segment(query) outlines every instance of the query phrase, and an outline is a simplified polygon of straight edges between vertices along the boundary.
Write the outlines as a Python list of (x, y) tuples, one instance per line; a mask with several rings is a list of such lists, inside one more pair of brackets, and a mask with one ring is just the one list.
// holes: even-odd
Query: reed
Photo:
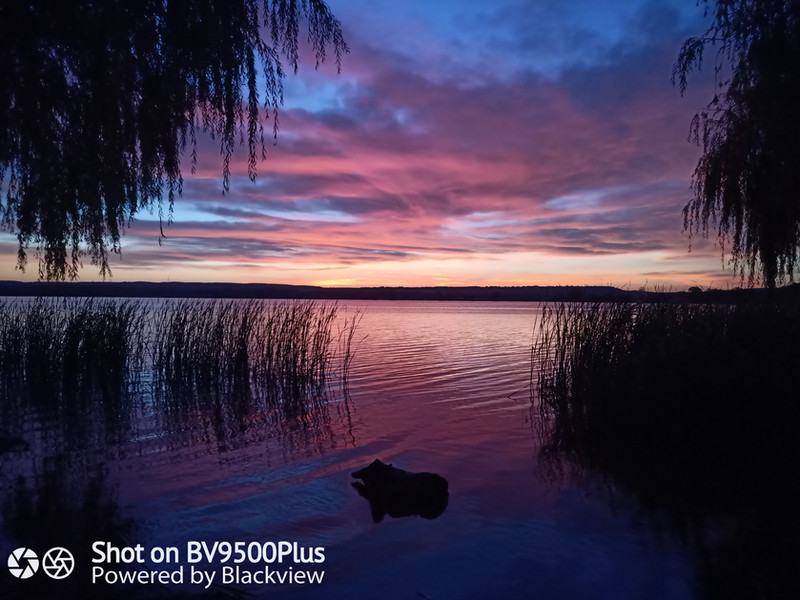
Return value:
[(800, 590), (794, 571), (800, 527), (796, 509), (800, 498), (800, 479), (796, 466), (800, 458), (796, 432), (800, 416), (796, 375), (800, 366), (800, 353), (795, 349), (800, 335), (800, 308), (789, 305), (600, 304), (548, 305), (538, 323), (540, 342), (532, 350), (532, 388), (544, 442), (540, 455), (545, 471), (560, 478), (566, 472), (592, 475), (612, 504), (624, 503), (637, 509), (637, 518), (684, 543), (696, 562), (695, 589), (702, 598), (795, 598)]
[(323, 394), (331, 376), (338, 369), (344, 374), (350, 356), (341, 357), (341, 365), (332, 365), (337, 357), (333, 331), (339, 309), (337, 305), (312, 302), (269, 302), (258, 300), (217, 301), (202, 302), (185, 301), (164, 305), (158, 312), (158, 321), (154, 324), (153, 369), (158, 388), (175, 395), (188, 390), (202, 395), (251, 394), (272, 404), (301, 402), (305, 399)]
[(139, 301), (106, 302), (89, 299), (60, 299), (52, 300), (40, 298), (28, 301), (0, 301), (0, 384), (5, 387), (14, 386), (27, 388), (42, 402), (58, 403), (65, 398), (81, 396), (92, 390), (101, 392), (108, 396), (116, 394), (132, 382), (140, 370), (145, 344), (142, 327), (147, 312)]
[[(795, 377), (800, 365), (796, 344), (800, 334), (800, 312), (795, 306), (637, 303), (573, 304), (546, 306), (537, 327), (539, 343), (532, 348), (534, 401), (545, 438), (544, 457), (567, 456), (576, 463), (616, 474), (634, 484), (649, 477), (663, 484), (653, 495), (675, 494), (727, 477), (732, 481), (741, 481), (743, 472), (756, 479), (781, 477), (785, 466), (800, 456), (794, 441), (800, 412)], [(711, 505), (721, 499), (706, 497)]]
[(219, 418), (232, 414), (237, 418), (269, 408), (278, 408), (281, 420), (307, 416), (325, 402), (330, 384), (338, 377), (346, 379), (352, 355), (350, 345), (358, 319), (341, 321), (337, 304), (312, 302), (274, 302), (258, 300), (170, 301), (161, 302), (130, 300), (64, 299), (35, 298), (0, 302), (0, 426), (17, 431), (27, 408), (45, 409), (62, 422), (74, 422), (85, 429), (95, 417), (118, 423), (133, 418), (144, 402), (150, 412), (174, 414), (178, 418), (214, 407)]

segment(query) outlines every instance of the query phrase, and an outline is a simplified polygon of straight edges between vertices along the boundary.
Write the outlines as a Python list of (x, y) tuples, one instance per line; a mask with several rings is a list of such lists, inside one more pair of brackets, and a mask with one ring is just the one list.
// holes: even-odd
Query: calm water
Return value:
[[(325, 575), (319, 585), (239, 585), (255, 597), (350, 598), (608, 598), (691, 599), (693, 570), (687, 554), (667, 536), (656, 536), (638, 524), (629, 505), (611, 507), (603, 490), (589, 479), (552, 481), (539, 466), (537, 435), (530, 416), (530, 351), (537, 306), (515, 303), (355, 302), (342, 304), (350, 312), (362, 310), (348, 396), (334, 391), (325, 407), (303, 423), (277, 424), (274, 415), (244, 411), (235, 420), (210, 410), (178, 415), (160, 414), (149, 406), (144, 384), (135, 417), (121, 416), (115, 428), (95, 427), (68, 439), (50, 434), (46, 417), (28, 414), (25, 437), (33, 442), (30, 451), (10, 453), (0, 459), (4, 509), (0, 545), (3, 558), (17, 547), (38, 541), (26, 528), (54, 529), (52, 540), (70, 549), (119, 534), (132, 545), (185, 547), (188, 541), (294, 541), (305, 547), (325, 547), (325, 563), (311, 566)], [(450, 494), (447, 510), (434, 520), (411, 517), (373, 523), (368, 502), (353, 489), (350, 474), (376, 458), (407, 470), (436, 472), (448, 479)], [(17, 596), (24, 597), (26, 581), (12, 579), (3, 567), (1, 585)], [(97, 584), (104, 593), (126, 593), (132, 586)], [(25, 501), (37, 506), (26, 518)], [(99, 417), (87, 413), (87, 424)]]

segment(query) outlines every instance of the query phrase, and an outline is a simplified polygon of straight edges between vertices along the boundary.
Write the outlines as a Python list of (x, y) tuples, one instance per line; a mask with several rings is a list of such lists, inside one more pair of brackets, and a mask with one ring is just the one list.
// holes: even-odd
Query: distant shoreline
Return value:
[[(768, 300), (768, 291), (760, 288), (750, 289), (715, 290), (687, 292), (625, 290), (609, 286), (507, 286), (413, 287), (357, 287), (329, 288), (316, 286), (248, 283), (134, 282), (32, 282), (0, 281), (0, 296), (168, 298), (240, 298), (338, 300), (406, 300), (457, 301), (564, 302), (573, 301), (671, 301), (694, 302), (759, 302)], [(784, 302), (800, 302), (800, 283), (775, 290), (773, 300)]]

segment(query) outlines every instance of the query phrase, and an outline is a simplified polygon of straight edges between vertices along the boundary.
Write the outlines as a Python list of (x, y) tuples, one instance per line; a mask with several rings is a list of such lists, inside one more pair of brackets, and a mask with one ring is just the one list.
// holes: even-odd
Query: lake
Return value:
[[(176, 571), (179, 564), (153, 563), (152, 548), (177, 548), (184, 583), (108, 583), (101, 578), (88, 588), (73, 581), (69, 589), (101, 596), (204, 591), (189, 582), (188, 548), (212, 548), (217, 541), (265, 556), (287, 542), (305, 550), (322, 549), (324, 562), (270, 562), (276, 576), (305, 570), (323, 573), (321, 583), (248, 583), (243, 570), (262, 573), (245, 560), (236, 582), (222, 586), (222, 564), (197, 566), (216, 573), (211, 591), (246, 590), (252, 597), (323, 598), (555, 598), (578, 599), (616, 598), (693, 599), (694, 568), (689, 552), (671, 536), (656, 532), (641, 523), (635, 503), (624, 501), (592, 474), (557, 477), (539, 459), (539, 443), (530, 394), (531, 350), (538, 305), (526, 303), (489, 303), (374, 301), (338, 303), (345, 315), (361, 314), (347, 391), (335, 382), (316, 410), (290, 423), (280, 423), (270, 411), (241, 408), (232, 415), (212, 408), (162, 411), (151, 400), (147, 377), (132, 392), (132, 411), (86, 405), (74, 433), (65, 435), (45, 412), (22, 415), (21, 433), (31, 449), (11, 451), (0, 457), (3, 511), (0, 550), (5, 557), (18, 547), (30, 547), (41, 555), (50, 546), (61, 545), (84, 559), (97, 556), (90, 547), (96, 540), (131, 549), (129, 569)], [(377, 459), (409, 471), (428, 471), (445, 477), (449, 486), (448, 506), (439, 517), (372, 518), (370, 505), (353, 486), (352, 473)], [(14, 579), (2, 568), (2, 585), (11, 597), (27, 597), (35, 584), (54, 597), (68, 588), (37, 573), (28, 580)], [(86, 584), (88, 563), (73, 574)], [(146, 562), (136, 563), (135, 546), (141, 545)], [(224, 544), (215, 550), (235, 557)]]

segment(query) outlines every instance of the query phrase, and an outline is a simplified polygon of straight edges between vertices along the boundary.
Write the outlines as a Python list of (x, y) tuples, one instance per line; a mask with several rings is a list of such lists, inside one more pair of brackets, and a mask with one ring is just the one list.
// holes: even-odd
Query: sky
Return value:
[[(158, 213), (140, 212), (123, 238), (121, 255), (112, 257), (112, 280), (257, 282), (338, 286), (550, 285), (608, 284), (630, 288), (730, 287), (739, 282), (725, 266), (717, 243), (684, 234), (681, 210), (691, 196), (690, 181), (700, 150), (687, 140), (691, 118), (713, 96), (708, 75), (695, 74), (684, 97), (671, 82), (671, 70), (683, 40), (704, 31), (708, 22), (693, 0), (571, 0), (401, 0), (329, 0), (330, 7), (342, 23), (350, 50), (338, 75), (332, 61), (315, 70), (313, 60), (302, 61), (298, 74), (287, 76), (277, 144), (270, 146), (254, 183), (247, 178), (246, 147), (235, 156), (229, 191), (223, 194), (219, 146), (209, 140), (200, 140), (198, 168), (194, 176), (186, 159), (184, 189), (160, 246)], [(0, 279), (35, 280), (35, 262), (23, 273), (15, 269), (16, 243), (7, 233), (0, 241)], [(97, 268), (86, 264), (80, 280), (99, 280)]]

